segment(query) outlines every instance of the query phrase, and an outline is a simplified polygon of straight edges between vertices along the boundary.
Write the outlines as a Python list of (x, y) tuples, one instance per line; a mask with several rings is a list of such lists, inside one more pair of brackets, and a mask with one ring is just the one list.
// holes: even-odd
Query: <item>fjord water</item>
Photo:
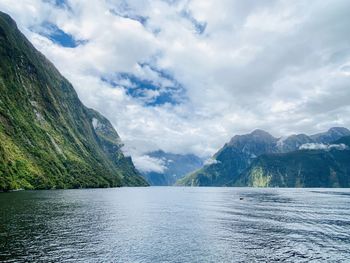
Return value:
[(73, 190), (32, 191), (6, 193), (0, 194), (0, 261), (5, 262), (268, 262), (275, 261), (298, 262), (344, 262), (350, 259), (350, 189), (278, 189), (150, 187), (148, 188), (125, 188)]

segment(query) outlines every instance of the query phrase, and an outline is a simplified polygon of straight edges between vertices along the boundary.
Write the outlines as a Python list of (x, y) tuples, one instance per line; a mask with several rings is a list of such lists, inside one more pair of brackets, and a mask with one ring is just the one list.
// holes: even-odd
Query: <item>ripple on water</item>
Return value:
[(342, 189), (263, 189), (241, 188), (191, 188), (152, 187), (148, 188), (138, 188), (21, 192), (0, 194), (0, 261), (5, 262), (275, 262), (344, 262), (350, 258), (350, 190)]

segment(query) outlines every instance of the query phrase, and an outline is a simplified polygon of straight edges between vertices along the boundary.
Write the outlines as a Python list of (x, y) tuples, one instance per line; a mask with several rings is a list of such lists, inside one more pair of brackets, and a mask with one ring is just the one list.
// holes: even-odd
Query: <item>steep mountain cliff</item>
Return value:
[(232, 138), (229, 143), (225, 144), (223, 148), (218, 151), (212, 158), (212, 162), (209, 164), (189, 175), (181, 179), (177, 183), (177, 185), (211, 186), (222, 186), (233, 180), (243, 171), (248, 167), (253, 159), (262, 154), (268, 152), (275, 152), (277, 151), (276, 147), (277, 139), (266, 132), (261, 130), (256, 130), (251, 133), (244, 135), (237, 135)]
[(263, 155), (257, 158), (253, 163), (246, 171), (242, 173), (238, 180), (227, 185), (240, 186), (265, 187), (350, 187), (350, 150), (345, 150), (331, 149), (329, 150), (302, 150), (289, 153), (279, 154), (273, 154)]
[(262, 130), (256, 130), (249, 134), (234, 136), (229, 143), (228, 143), (213, 156), (211, 164), (205, 166), (191, 174), (179, 180), (176, 185), (210, 186), (222, 186), (231, 184), (240, 178), (241, 173), (248, 169), (255, 160), (260, 156), (264, 154), (269, 154), (286, 153), (296, 151), (303, 145), (309, 143), (328, 143), (339, 139), (342, 137), (350, 134), (349, 130), (345, 128), (336, 127), (330, 129), (326, 132), (309, 136), (304, 134), (292, 135), (287, 137), (277, 138)]
[(350, 132), (347, 128), (341, 127), (333, 127), (326, 132), (313, 135), (310, 136), (310, 137), (314, 142), (319, 143), (330, 143), (335, 141), (345, 136), (350, 136)]
[(287, 152), (298, 150), (300, 146), (307, 143), (311, 143), (315, 142), (308, 136), (304, 134), (299, 134), (297, 135), (292, 135), (285, 138), (280, 138), (277, 142), (277, 151), (282, 153)]
[(18, 29), (14, 21), (7, 15), (0, 12), (0, 190), (6, 190), (23, 188), (28, 189), (70, 188), (93, 187), (104, 187), (140, 185), (147, 185), (146, 181), (139, 175), (130, 158), (126, 158), (121, 151), (121, 140), (109, 121), (97, 112), (84, 106), (79, 99), (72, 86), (42, 54), (37, 51)]

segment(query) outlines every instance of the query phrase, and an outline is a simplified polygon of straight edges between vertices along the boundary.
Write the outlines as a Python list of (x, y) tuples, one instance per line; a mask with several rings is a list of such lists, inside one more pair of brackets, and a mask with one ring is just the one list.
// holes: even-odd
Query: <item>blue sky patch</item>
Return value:
[(147, 17), (142, 16), (130, 13), (125, 12), (115, 9), (110, 9), (110, 12), (115, 15), (118, 16), (125, 18), (126, 18), (137, 21), (143, 25), (145, 25), (148, 19)]
[(113, 8), (109, 10), (111, 13), (117, 16), (121, 17), (126, 18), (137, 21), (143, 25), (145, 26), (146, 23), (148, 19), (148, 17), (143, 16), (136, 14), (132, 8), (131, 9), (127, 1), (121, 1), (120, 3)]
[(197, 34), (203, 34), (207, 26), (207, 24), (206, 22), (202, 22), (195, 19), (190, 12), (184, 10), (184, 11), (181, 12), (181, 15), (189, 21), (191, 22)]
[(55, 43), (61, 46), (70, 48), (74, 48), (78, 46), (87, 42), (86, 40), (76, 40), (72, 35), (67, 33), (62, 30), (56, 25), (52, 23), (48, 22), (44, 22), (40, 27), (36, 28), (32, 28), (31, 30), (36, 32), (43, 36), (47, 37), (48, 38)]
[(45, 0), (43, 1), (54, 5), (61, 8), (66, 8), (70, 9), (70, 7), (66, 0)]
[[(153, 80), (145, 79), (139, 77), (132, 74), (124, 73), (120, 73), (116, 74), (113, 78), (101, 78), (101, 80), (106, 82), (111, 85), (116, 86), (120, 86), (124, 88), (127, 95), (132, 97), (142, 102), (146, 106), (158, 106), (166, 104), (176, 105), (182, 103), (185, 99), (185, 90), (169, 73), (151, 67), (147, 64), (140, 64), (140, 66), (147, 66), (153, 70), (154, 72), (158, 73), (158, 78), (157, 82)], [(162, 83), (172, 84), (170, 85), (163, 85)]]

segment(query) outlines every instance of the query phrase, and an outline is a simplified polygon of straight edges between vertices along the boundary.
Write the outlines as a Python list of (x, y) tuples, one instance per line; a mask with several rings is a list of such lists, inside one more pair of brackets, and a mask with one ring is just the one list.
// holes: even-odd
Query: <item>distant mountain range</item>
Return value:
[(130, 157), (125, 157), (121, 151), (122, 143), (117, 133), (107, 119), (97, 112), (84, 106), (78, 97), (73, 87), (43, 55), (35, 49), (32, 45), (18, 29), (15, 22), (7, 15), (0, 11), (0, 190), (23, 189), (79, 188), (90, 187), (143, 186), (149, 185), (135, 168)]
[(161, 161), (164, 167), (164, 172), (148, 172), (142, 173), (143, 177), (152, 185), (159, 186), (167, 186), (172, 185), (179, 179), (203, 166), (203, 162), (202, 159), (192, 154), (188, 154), (184, 155), (179, 154), (167, 153), (161, 150), (147, 153), (149, 157), (157, 159)]
[[(262, 130), (256, 130), (249, 134), (234, 136), (229, 143), (225, 144), (212, 158), (211, 164), (207, 165), (179, 180), (176, 185), (207, 186), (256, 186), (265, 187), (269, 186), (280, 187), (346, 187), (350, 186), (350, 159), (349, 142), (350, 130), (340, 127), (330, 128), (327, 132), (309, 136), (304, 134), (292, 135), (287, 137), (277, 138)], [(330, 143), (337, 144), (332, 146)]]

